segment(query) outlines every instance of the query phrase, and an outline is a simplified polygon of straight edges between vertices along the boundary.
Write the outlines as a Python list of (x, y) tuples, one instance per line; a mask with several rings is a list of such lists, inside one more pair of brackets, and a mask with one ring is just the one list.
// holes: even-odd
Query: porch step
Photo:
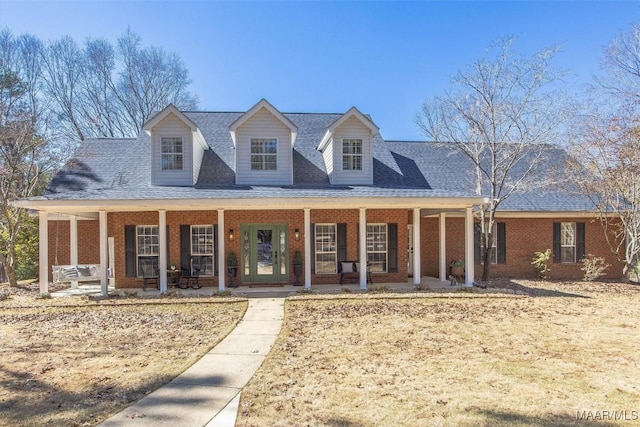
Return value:
[(233, 293), (234, 295), (249, 298), (285, 298), (296, 294), (296, 292), (282, 290), (280, 291), (253, 291), (249, 292), (235, 291)]

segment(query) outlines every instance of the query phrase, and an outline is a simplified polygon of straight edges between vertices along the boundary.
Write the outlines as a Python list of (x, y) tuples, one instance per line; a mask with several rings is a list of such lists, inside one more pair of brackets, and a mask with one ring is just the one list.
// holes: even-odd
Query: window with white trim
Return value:
[(561, 252), (560, 250), (561, 257), (561, 262), (570, 263), (576, 263), (576, 222), (561, 222)]
[(367, 243), (367, 261), (371, 272), (387, 272), (388, 256), (387, 224), (367, 224), (367, 235), (366, 239)]
[(343, 170), (354, 170), (358, 171), (362, 170), (362, 139), (355, 139), (343, 139), (342, 142), (343, 166)]
[(277, 139), (273, 138), (251, 138), (251, 170), (277, 170)]
[(149, 269), (146, 271), (155, 273), (159, 265), (159, 237), (158, 226), (141, 225), (136, 227), (137, 254), (138, 272), (138, 277), (143, 277), (143, 269)]
[[(191, 240), (192, 270), (199, 268), (199, 275), (204, 276), (213, 276), (214, 270), (214, 266), (213, 262), (214, 258), (214, 250), (213, 225), (191, 225)], [(193, 270), (192, 274), (196, 272)]]
[(183, 170), (183, 141), (181, 137), (161, 137), (161, 160), (162, 170)]
[(314, 242), (315, 248), (315, 274), (333, 274), (337, 273), (337, 227), (335, 223), (331, 224), (315, 224)]

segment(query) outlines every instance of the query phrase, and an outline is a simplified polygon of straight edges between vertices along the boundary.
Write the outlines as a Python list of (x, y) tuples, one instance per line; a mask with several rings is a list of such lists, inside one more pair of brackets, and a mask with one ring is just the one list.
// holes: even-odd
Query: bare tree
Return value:
[(569, 115), (566, 98), (556, 87), (562, 77), (562, 73), (553, 70), (550, 63), (558, 51), (557, 47), (547, 48), (526, 59), (512, 51), (513, 39), (503, 39), (489, 48), (488, 54), (451, 78), (453, 88), (444, 95), (425, 101), (417, 121), (426, 136), (434, 141), (447, 142), (467, 156), (474, 166), (474, 181), (476, 194), (488, 197), (489, 201), (478, 213), (482, 233), (481, 250), (483, 261), (482, 280), (487, 280), (490, 272), (495, 214), (500, 205), (514, 193), (539, 184), (531, 182), (539, 165), (547, 144), (557, 144), (566, 119)]
[(180, 58), (174, 53), (167, 53), (162, 48), (156, 47), (141, 48), (141, 38), (129, 29), (123, 36), (118, 39), (118, 56), (122, 66), (115, 93), (123, 110), (127, 113), (129, 126), (137, 133), (152, 114), (172, 103), (181, 109), (191, 109), (197, 107), (197, 98), (186, 90), (190, 82), (187, 71), (184, 67)]
[(572, 170), (579, 187), (592, 201), (596, 208), (609, 245), (612, 251), (623, 264), (623, 274), (634, 277), (635, 281), (640, 281), (640, 196), (640, 129), (638, 119), (631, 114), (614, 117), (593, 114), (583, 118), (572, 142)]
[(72, 38), (64, 37), (51, 43), (43, 51), (43, 80), (46, 93), (55, 106), (56, 116), (60, 118), (58, 129), (68, 138), (78, 141), (91, 137), (135, 137), (154, 112), (159, 111), (171, 103), (182, 109), (192, 109), (197, 107), (197, 98), (186, 89), (190, 83), (188, 73), (181, 60), (175, 53), (168, 53), (158, 47), (141, 47), (141, 37), (130, 30), (118, 39), (116, 49), (105, 39), (87, 39), (82, 49)]
[(80, 106), (80, 91), (84, 70), (84, 63), (82, 54), (75, 41), (70, 37), (66, 36), (49, 44), (43, 51), (42, 59), (43, 77), (45, 96), (51, 100), (51, 104), (58, 121), (55, 126), (59, 137), (81, 141), (87, 137)]
[(596, 84), (590, 87), (592, 110), (579, 117), (572, 138), (573, 171), (582, 192), (590, 198), (596, 206), (611, 249), (623, 264), (623, 274), (640, 282), (640, 24), (633, 24), (630, 29), (620, 34), (605, 48), (602, 62), (603, 74), (596, 79)]
[(632, 24), (629, 30), (620, 34), (605, 48), (602, 62), (604, 74), (597, 78), (597, 85), (591, 88), (601, 94), (601, 89), (610, 96), (606, 102), (617, 101), (616, 105), (626, 105), (625, 109), (640, 100), (640, 24)]

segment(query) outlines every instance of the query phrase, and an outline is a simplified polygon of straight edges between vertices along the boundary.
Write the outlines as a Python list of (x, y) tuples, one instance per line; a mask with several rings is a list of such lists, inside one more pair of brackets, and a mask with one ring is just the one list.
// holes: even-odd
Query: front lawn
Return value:
[(36, 300), (33, 291), (12, 295), (0, 303), (0, 426), (92, 426), (114, 414), (175, 377), (196, 361), (225, 336), (241, 318), (247, 307), (246, 301), (223, 300), (211, 298), (114, 299), (95, 301), (76, 297)]
[[(513, 426), (638, 425), (640, 410), (640, 286), (609, 283), (546, 283), (522, 281), (508, 285), (512, 292), (538, 296), (511, 296), (461, 295), (451, 298), (415, 298), (393, 299), (353, 296), (342, 299), (307, 296), (287, 301), (285, 324), (272, 352), (242, 394), (237, 426), (288, 426), (295, 425), (352, 426)], [(604, 411), (615, 414), (617, 421), (610, 417), (603, 420)]]

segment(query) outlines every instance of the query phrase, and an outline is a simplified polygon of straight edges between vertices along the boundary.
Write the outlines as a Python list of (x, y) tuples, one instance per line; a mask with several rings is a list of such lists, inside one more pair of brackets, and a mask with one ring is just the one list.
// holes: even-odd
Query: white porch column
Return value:
[[(70, 215), (70, 265), (78, 265), (78, 233), (77, 226), (78, 224), (76, 215)], [(78, 281), (71, 281), (71, 288), (75, 289), (78, 288)]]
[(41, 294), (49, 294), (49, 282), (48, 277), (49, 272), (48, 251), (48, 213), (44, 211), (39, 211), (39, 286)]
[(442, 211), (439, 215), (439, 263), (440, 281), (447, 281), (448, 277), (446, 254), (446, 213)]
[(469, 207), (465, 209), (465, 280), (466, 286), (473, 286), (474, 278), (474, 238), (474, 225), (472, 209), (473, 208)]
[(305, 280), (304, 289), (310, 289), (311, 287), (311, 246), (312, 243), (310, 238), (311, 234), (310, 208), (304, 208), (304, 250), (305, 254), (304, 258), (305, 266)]
[(158, 210), (159, 216), (159, 228), (158, 232), (159, 242), (159, 271), (160, 289), (160, 293), (166, 293), (168, 288), (167, 277), (167, 235), (166, 210), (161, 209)]
[(420, 238), (421, 234), (420, 208), (414, 208), (413, 213), (413, 280), (413, 284), (417, 286), (421, 284), (421, 242)]
[(107, 212), (102, 209), (99, 213), (99, 231), (100, 265), (100, 276), (101, 292), (103, 296), (108, 296), (108, 279), (107, 275), (108, 261), (108, 245), (107, 236), (108, 232), (107, 223)]
[(217, 252), (219, 270), (218, 274), (219, 282), (219, 291), (224, 291), (226, 286), (225, 277), (226, 279), (225, 246), (225, 238), (226, 240), (224, 209), (217, 209), (218, 219), (218, 228), (217, 232), (218, 240), (217, 238), (218, 247), (216, 248)]
[(366, 232), (367, 228), (366, 215), (366, 208), (359, 208), (359, 234), (360, 248), (359, 259), (361, 268), (360, 269), (360, 290), (367, 290), (367, 236)]

